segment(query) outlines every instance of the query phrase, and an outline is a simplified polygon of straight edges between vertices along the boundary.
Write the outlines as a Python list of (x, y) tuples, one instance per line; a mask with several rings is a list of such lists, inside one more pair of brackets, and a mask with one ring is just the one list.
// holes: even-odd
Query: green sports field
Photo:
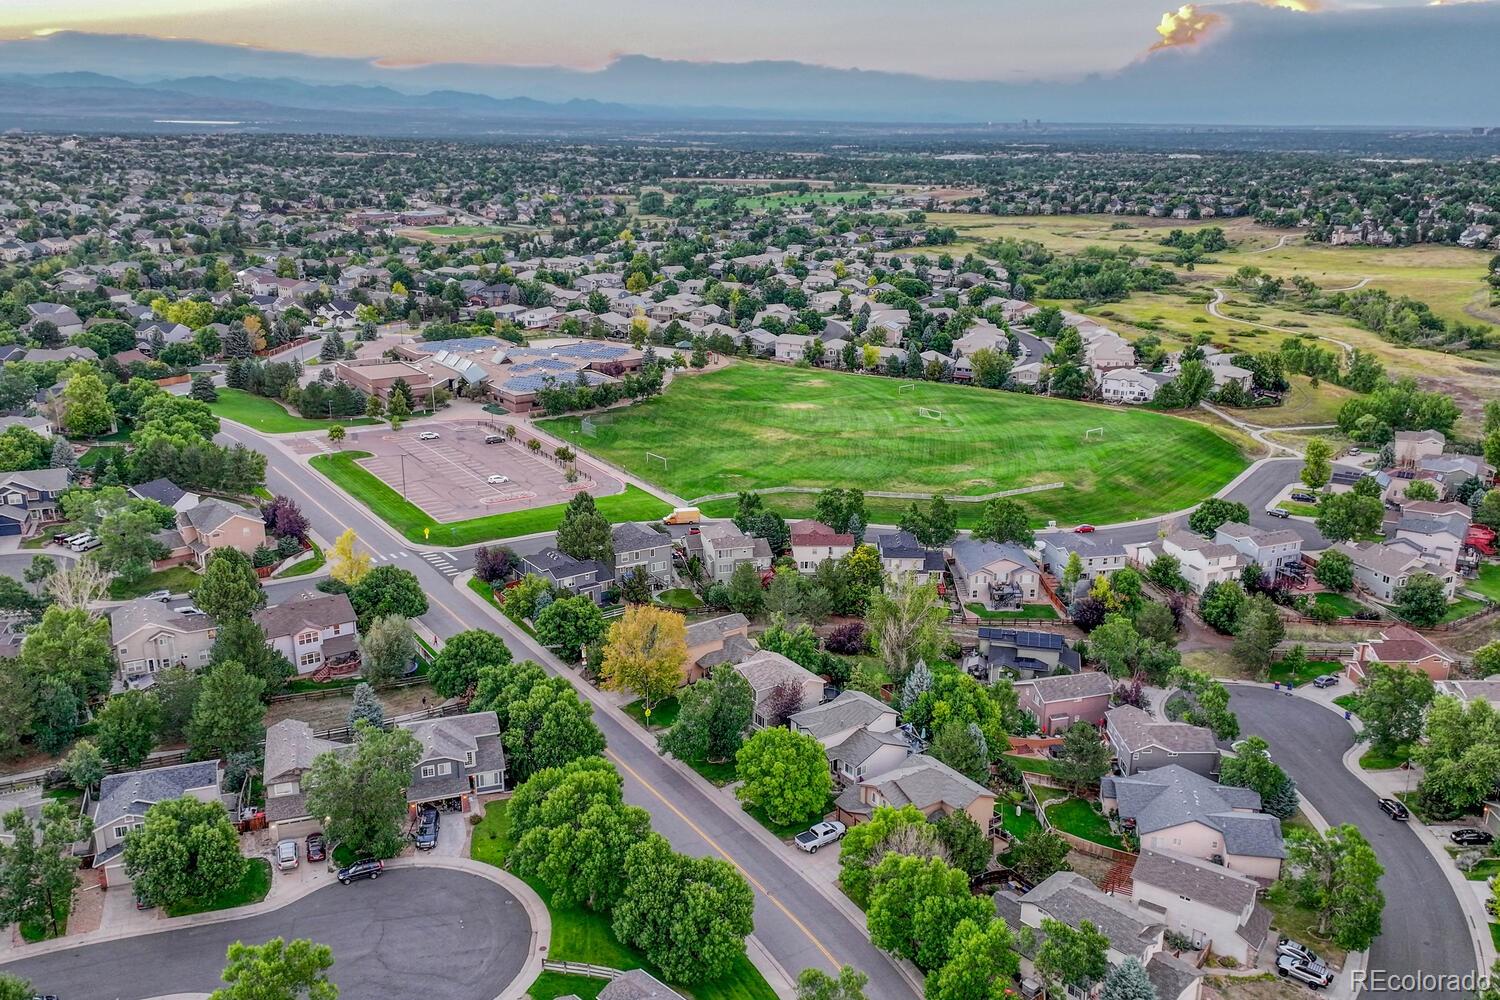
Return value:
[[(593, 416), (594, 437), (580, 436), (577, 416), (543, 421), (544, 428), (688, 499), (770, 486), (849, 487), (868, 490), (975, 495), (1058, 481), (1066, 486), (1020, 498), (1040, 521), (1120, 521), (1182, 509), (1219, 490), (1248, 464), (1234, 443), (1206, 425), (1158, 413), (926, 382), (902, 392), (900, 380), (758, 363), (738, 363), (717, 372), (677, 378), (662, 397)], [(800, 506), (795, 495), (770, 495), (769, 505)], [(1103, 427), (1102, 440), (1085, 441), (1086, 431)]]

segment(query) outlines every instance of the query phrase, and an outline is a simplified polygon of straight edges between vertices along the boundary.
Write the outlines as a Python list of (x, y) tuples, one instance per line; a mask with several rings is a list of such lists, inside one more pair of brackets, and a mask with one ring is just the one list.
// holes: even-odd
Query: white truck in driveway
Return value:
[(815, 824), (808, 830), (797, 835), (794, 839), (795, 845), (801, 850), (808, 853), (815, 853), (819, 847), (835, 842), (842, 838), (846, 831), (845, 825), (836, 821), (829, 821)]

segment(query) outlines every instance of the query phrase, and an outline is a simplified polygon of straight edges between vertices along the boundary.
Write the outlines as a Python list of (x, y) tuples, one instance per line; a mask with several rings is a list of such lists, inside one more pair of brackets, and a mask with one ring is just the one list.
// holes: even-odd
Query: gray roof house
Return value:
[(888, 772), (903, 763), (914, 748), (911, 741), (898, 729), (898, 714), (894, 709), (863, 692), (849, 690), (830, 701), (794, 714), (787, 722), (792, 730), (813, 736), (822, 744), (834, 777), (842, 785), (861, 781), (869, 775)]
[(624, 972), (608, 983), (598, 994), (599, 1000), (688, 1000), (684, 996), (664, 984), (643, 970), (637, 969)]
[(42, 523), (60, 518), (58, 498), (70, 486), (70, 473), (64, 468), (9, 472), (0, 477), (0, 535), (15, 535), (28, 533)]
[(772, 554), (768, 542), (762, 538), (744, 535), (730, 522), (704, 524), (698, 534), (690, 534), (685, 541), (685, 551), (689, 557), (696, 555), (701, 559), (707, 578), (717, 582), (728, 582), (738, 565), (745, 562), (752, 563), (756, 569), (763, 572), (771, 568)]
[(555, 585), (575, 595), (589, 596), (596, 604), (603, 602), (603, 592), (613, 581), (613, 569), (595, 560), (577, 560), (552, 546), (524, 557), (522, 563), (524, 573), (543, 576)]
[(653, 590), (664, 588), (670, 584), (672, 569), (672, 537), (640, 523), (625, 522), (612, 527), (612, 537), (615, 556), (614, 579), (622, 580), (637, 567), (642, 567), (652, 581)]
[(930, 819), (963, 811), (984, 831), (989, 831), (994, 814), (995, 794), (938, 760), (924, 753), (914, 755), (890, 771), (869, 776), (843, 791), (836, 799), (837, 812), (842, 821), (851, 825), (869, 818), (875, 809), (884, 806), (900, 807), (912, 804)]
[(350, 749), (350, 745), (316, 737), (309, 723), (296, 719), (286, 719), (266, 728), (263, 771), (266, 799), (266, 815), (274, 839), (298, 836), (318, 828), (319, 824), (308, 815), (301, 779), (316, 757), (325, 752), (342, 752)]
[(159, 478), (145, 483), (127, 487), (127, 492), (140, 499), (152, 500), (170, 508), (179, 513), (198, 505), (201, 499), (195, 494), (185, 491), (167, 478)]
[(982, 625), (977, 628), (977, 649), (966, 666), (970, 672), (993, 683), (1003, 676), (1015, 675), (1025, 679), (1060, 673), (1077, 673), (1081, 667), (1081, 659), (1075, 649), (1068, 645), (1064, 637), (1057, 633)]
[(422, 756), (415, 767), (407, 798), (410, 803), (416, 804), (454, 799), (473, 793), (501, 792), (505, 790), (505, 760), (496, 712), (490, 711), (465, 714), (400, 724), (414, 735), (423, 748)]
[(950, 558), (956, 590), (962, 602), (979, 602), (987, 608), (1015, 608), (1023, 604), (1037, 601), (1041, 594), (1040, 570), (1030, 556), (1017, 544), (976, 541), (969, 538), (959, 538), (950, 545)]
[[(1038, 538), (1038, 549), (1046, 570), (1061, 582), (1071, 554), (1077, 552), (1081, 565), (1081, 580), (1090, 581), (1124, 567), (1126, 559), (1124, 545), (1106, 536), (1092, 533), (1081, 534), (1071, 532)], [(1071, 599), (1071, 594), (1064, 599)]]
[(752, 723), (757, 728), (781, 723), (771, 718), (773, 713), (772, 697), (778, 687), (784, 685), (795, 686), (801, 692), (801, 701), (797, 711), (819, 704), (823, 699), (824, 681), (780, 653), (759, 649), (755, 654), (733, 667), (750, 685), (756, 698)]
[(942, 552), (922, 546), (909, 531), (895, 531), (876, 535), (875, 542), (885, 573), (891, 577), (912, 573), (920, 584), (935, 576), (940, 576), (946, 570)]
[(93, 867), (102, 869), (105, 886), (129, 884), (123, 865), (124, 843), (129, 832), (143, 825), (146, 812), (154, 804), (188, 795), (207, 801), (220, 801), (221, 772), (218, 761), (212, 760), (107, 775), (101, 780), (98, 798), (86, 806), (94, 824), (93, 843)]
[(1254, 967), (1268, 939), (1272, 913), (1257, 900), (1261, 886), (1254, 880), (1204, 860), (1171, 853), (1147, 850), (1141, 853), (1132, 872), (1132, 896), (1144, 911), (1159, 913), (1169, 928), (1189, 938), (1196, 947), (1210, 946), (1215, 954), (1232, 957), (1243, 966)]
[(207, 664), (217, 632), (215, 620), (207, 614), (183, 614), (161, 601), (140, 598), (118, 606), (110, 612), (111, 641), (120, 671), (120, 680), (128, 687), (150, 687), (157, 671), (173, 666), (181, 666), (195, 670)]
[(1175, 763), (1205, 777), (1218, 773), (1220, 753), (1213, 735), (1208, 729), (1179, 722), (1159, 722), (1139, 708), (1123, 705), (1109, 710), (1105, 715), (1106, 732), (1122, 774), (1127, 776)]

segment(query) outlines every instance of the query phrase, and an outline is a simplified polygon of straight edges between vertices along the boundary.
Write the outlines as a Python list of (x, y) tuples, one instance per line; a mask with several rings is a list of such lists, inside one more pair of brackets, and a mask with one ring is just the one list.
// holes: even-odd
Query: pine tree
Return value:
[(1100, 995), (1100, 1000), (1158, 1000), (1158, 995), (1154, 988), (1145, 969), (1136, 958), (1128, 958), (1111, 971), (1104, 981)]
[(354, 690), (352, 702), (348, 715), (347, 723), (351, 729), (361, 720), (376, 726), (384, 726), (384, 708), (373, 688), (367, 683), (361, 682)]
[(932, 689), (933, 683), (933, 677), (929, 667), (923, 659), (918, 659), (907, 677), (903, 686), (901, 702), (904, 707), (914, 705), (921, 696)]

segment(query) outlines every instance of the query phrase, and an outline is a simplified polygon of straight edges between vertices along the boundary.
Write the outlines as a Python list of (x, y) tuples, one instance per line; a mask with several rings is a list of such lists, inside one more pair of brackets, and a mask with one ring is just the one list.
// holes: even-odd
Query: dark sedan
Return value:
[(1472, 828), (1464, 828), (1453, 831), (1449, 836), (1453, 843), (1464, 846), (1484, 846), (1493, 843), (1495, 837), (1488, 832)]
[(319, 832), (313, 832), (306, 837), (305, 846), (306, 856), (309, 863), (326, 861), (326, 842), (323, 834)]

